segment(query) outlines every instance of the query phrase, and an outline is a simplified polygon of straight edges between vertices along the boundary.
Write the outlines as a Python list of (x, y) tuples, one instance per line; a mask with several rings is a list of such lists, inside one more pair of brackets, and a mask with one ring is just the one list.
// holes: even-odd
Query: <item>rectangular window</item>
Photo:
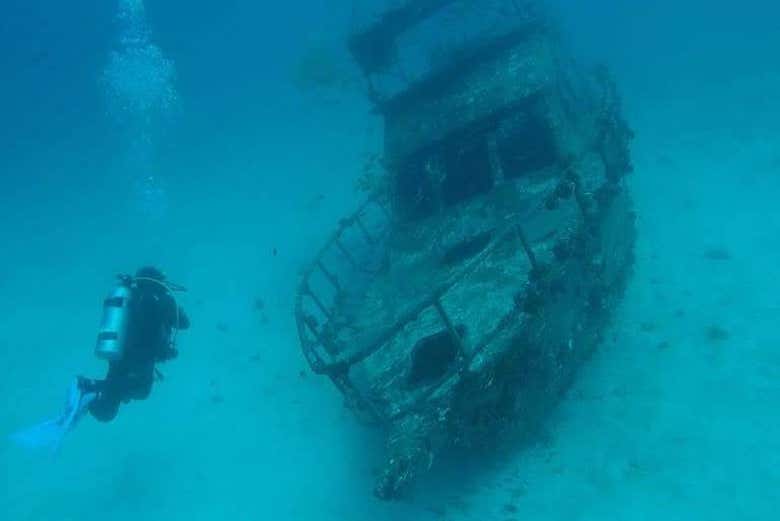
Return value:
[(442, 186), (442, 200), (445, 206), (449, 206), (467, 200), (478, 194), (489, 191), (493, 186), (493, 182), (488, 145), (484, 136), (480, 135), (475, 139), (465, 142), (456, 142), (446, 148), (444, 164), (446, 173)]
[(497, 146), (505, 179), (514, 179), (546, 168), (554, 164), (557, 160), (557, 153), (550, 130), (544, 122), (527, 112), (519, 112), (503, 121), (499, 126), (496, 135)]
[(409, 160), (399, 168), (396, 177), (396, 198), (401, 214), (408, 220), (418, 220), (429, 216), (436, 212), (438, 206), (431, 177), (427, 167), (429, 161), (424, 157), (416, 157)]

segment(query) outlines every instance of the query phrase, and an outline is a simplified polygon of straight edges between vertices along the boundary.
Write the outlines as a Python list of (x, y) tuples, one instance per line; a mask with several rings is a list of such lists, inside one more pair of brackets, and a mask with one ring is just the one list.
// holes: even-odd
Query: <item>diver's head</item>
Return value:
[(160, 282), (165, 282), (166, 278), (165, 274), (157, 268), (152, 266), (146, 266), (137, 270), (135, 277), (137, 279), (149, 279)]
[(145, 266), (137, 270), (135, 277), (129, 279), (137, 288), (153, 289), (169, 291), (177, 291), (182, 292), (187, 291), (185, 287), (174, 283), (168, 280), (165, 274), (159, 269), (153, 266)]
[(162, 271), (155, 267), (151, 266), (146, 266), (137, 270), (134, 279), (135, 287), (144, 291), (159, 292), (166, 291), (167, 289), (166, 277)]

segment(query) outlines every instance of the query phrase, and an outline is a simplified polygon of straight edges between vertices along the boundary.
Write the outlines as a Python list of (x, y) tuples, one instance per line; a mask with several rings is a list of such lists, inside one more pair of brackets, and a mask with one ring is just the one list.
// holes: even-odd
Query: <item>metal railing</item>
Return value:
[[(339, 311), (328, 306), (323, 298), (311, 287), (310, 278), (319, 271), (337, 293), (343, 290), (342, 284), (323, 260), (324, 255), (331, 250), (337, 250), (353, 267), (358, 268), (357, 261), (340, 239), (350, 227), (357, 227), (368, 242), (374, 239), (362, 223), (361, 215), (370, 204), (382, 204), (371, 198), (354, 214), (341, 222), (338, 228), (317, 255), (313, 263), (304, 271), (296, 300), (296, 321), (303, 352), (313, 371), (328, 375), (334, 383), (354, 404), (370, 412), (375, 419), (390, 419), (404, 413), (399, 411), (389, 415), (379, 410), (361, 395), (350, 379), (349, 368), (363, 361), (390, 343), (403, 328), (428, 310), (433, 309), (441, 325), (451, 336), (459, 353), (457, 361), (441, 381), (445, 381), (454, 373), (462, 370), (478, 351), (477, 346), (470, 350), (466, 344), (466, 340), (457, 330), (449, 314), (442, 303), (443, 297), (457, 284), (473, 273), (498, 246), (509, 239), (516, 239), (525, 255), (532, 271), (539, 269), (539, 263), (521, 226), (516, 223), (510, 223), (492, 237), (488, 245), (463, 267), (431, 291), (415, 305), (403, 313), (390, 325), (384, 328), (356, 349), (349, 350), (347, 346), (340, 345), (330, 330)], [(319, 322), (304, 310), (307, 300), (324, 316), (325, 322)], [(437, 386), (433, 386), (417, 398), (423, 398), (433, 392)]]
[[(314, 372), (328, 375), (334, 383), (353, 404), (367, 411), (377, 420), (389, 420), (408, 412), (403, 410), (390, 414), (379, 410), (359, 392), (350, 379), (349, 369), (388, 345), (403, 328), (427, 310), (434, 309), (442, 326), (452, 337), (460, 354), (458, 361), (439, 382), (444, 382), (453, 374), (463, 370), (470, 362), (495, 336), (496, 331), (486, 335), (487, 339), (469, 349), (464, 338), (459, 334), (442, 303), (442, 298), (458, 283), (475, 271), (494, 250), (507, 239), (515, 238), (528, 261), (531, 273), (539, 273), (540, 263), (520, 223), (513, 219), (493, 235), (489, 243), (462, 268), (458, 270), (412, 307), (403, 313), (392, 323), (352, 350), (347, 346), (339, 344), (336, 335), (340, 328), (335, 319), (339, 310), (328, 305), (324, 297), (312, 287), (311, 278), (316, 273), (321, 274), (337, 296), (345, 290), (334, 270), (326, 264), (324, 257), (335, 250), (355, 270), (361, 270), (360, 263), (345, 244), (343, 238), (348, 230), (356, 230), (366, 244), (376, 247), (381, 239), (371, 233), (363, 220), (367, 212), (374, 205), (391, 222), (391, 214), (386, 200), (373, 195), (350, 216), (340, 221), (339, 226), (316, 255), (312, 264), (303, 272), (296, 299), (295, 310), (298, 333), (304, 355)], [(590, 201), (584, 192), (576, 169), (589, 152), (599, 153), (604, 140), (601, 135), (589, 149), (560, 167), (558, 174), (559, 186), (553, 194), (554, 196), (563, 185), (572, 196), (556, 196), (575, 202), (581, 218), (586, 225), (592, 218)], [(320, 321), (305, 311), (307, 301), (311, 303), (324, 319)], [(438, 386), (432, 386), (415, 399), (420, 401), (435, 391)], [(496, 329), (504, 328), (509, 316), (500, 321)], [(541, 201), (535, 211), (540, 211), (547, 201)]]

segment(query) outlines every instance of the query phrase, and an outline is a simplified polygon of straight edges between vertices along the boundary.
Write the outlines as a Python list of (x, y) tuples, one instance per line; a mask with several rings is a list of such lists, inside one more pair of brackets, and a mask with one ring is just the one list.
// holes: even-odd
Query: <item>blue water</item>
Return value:
[[(683, 2), (555, 1), (567, 39), (585, 61), (606, 63), (615, 73), (636, 138), (633, 150), (636, 170), (630, 180), (639, 218), (637, 268), (611, 334), (546, 426), (546, 443), (494, 455), (489, 461), (442, 461), (405, 501), (384, 504), (372, 498), (373, 473), (382, 458), (382, 435), (358, 424), (327, 380), (310, 375), (298, 347), (291, 308), (299, 271), (343, 215), (361, 200), (354, 187), (368, 155), (381, 149), (381, 124), (352, 80), (324, 90), (302, 88), (295, 69), (312, 46), (332, 49), (346, 76), (355, 73), (341, 49), (354, 19), (350, 2), (148, 1), (70, 2), (0, 2), (0, 251), (0, 434), (0, 520), (368, 520), (649, 519), (776, 520), (780, 485), (780, 346), (777, 333), (780, 251), (780, 68), (780, 9), (774, 1)], [(22, 450), (4, 436), (57, 412), (74, 374), (102, 375), (105, 367), (91, 355), (101, 302), (115, 275), (153, 262), (190, 290), (183, 300), (194, 326), (180, 337), (180, 358), (162, 368), (166, 376), (147, 401), (128, 404), (108, 426), (85, 418), (56, 456)], [(142, 6), (142, 37), (118, 14)], [(716, 343), (706, 333), (715, 324), (729, 334)], [(712, 259), (711, 251), (728, 252), (727, 259)]]

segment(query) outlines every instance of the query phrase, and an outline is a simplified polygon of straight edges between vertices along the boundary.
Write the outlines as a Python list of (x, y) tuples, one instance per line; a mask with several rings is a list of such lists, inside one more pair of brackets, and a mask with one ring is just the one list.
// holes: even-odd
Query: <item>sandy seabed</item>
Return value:
[[(123, 226), (121, 235), (75, 191), (67, 203), (42, 194), (41, 199), (20, 201), (5, 224), (8, 245), (0, 287), (0, 363), (4, 369), (0, 432), (8, 433), (57, 412), (70, 377), (81, 372), (99, 377), (104, 368), (90, 356), (100, 303), (114, 273), (154, 260), (191, 291), (182, 299), (194, 326), (180, 337), (181, 358), (161, 368), (166, 376), (147, 401), (126, 406), (109, 426), (85, 419), (57, 456), (27, 453), (7, 442), (0, 443), (0, 517), (9, 521), (176, 520), (375, 520), (692, 520), (774, 520), (780, 486), (780, 351), (777, 340), (780, 238), (780, 127), (767, 113), (780, 114), (780, 98), (762, 77), (764, 95), (747, 108), (727, 100), (745, 100), (750, 81), (694, 93), (681, 88), (678, 96), (625, 93), (628, 117), (636, 131), (635, 172), (630, 179), (639, 217), (636, 271), (606, 344), (582, 370), (573, 388), (531, 447), (497, 452), (488, 462), (443, 462), (405, 501), (388, 505), (372, 499), (373, 473), (381, 459), (382, 437), (358, 425), (327, 380), (310, 375), (298, 349), (291, 310), (297, 272), (338, 218), (356, 204), (351, 185), (366, 147), (360, 116), (350, 117), (329, 133), (313, 124), (283, 130), (275, 142), (241, 154), (261, 156), (257, 178), (246, 174), (246, 163), (223, 164), (219, 181), (171, 187), (171, 220), (164, 228)], [(312, 137), (306, 155), (284, 137), (294, 133)], [(261, 181), (275, 171), (275, 183)]]

